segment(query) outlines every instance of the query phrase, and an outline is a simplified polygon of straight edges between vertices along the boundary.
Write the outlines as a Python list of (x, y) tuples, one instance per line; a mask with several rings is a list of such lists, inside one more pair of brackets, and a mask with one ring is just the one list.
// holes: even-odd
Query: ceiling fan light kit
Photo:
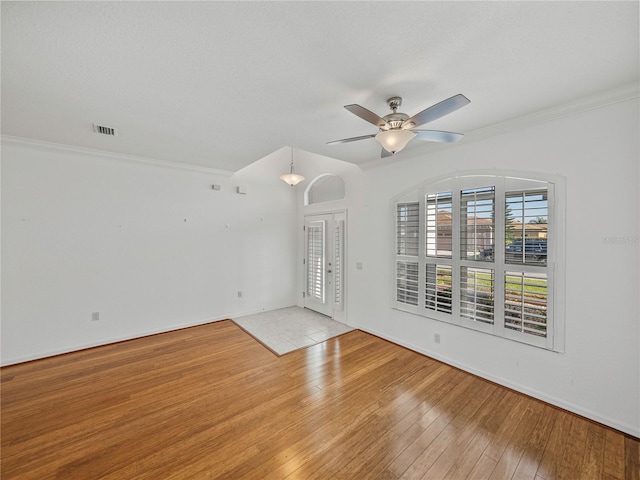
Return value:
[(389, 130), (384, 130), (376, 134), (375, 138), (387, 152), (392, 153), (400, 152), (415, 136), (417, 134), (409, 130), (397, 129), (393, 129)]
[(471, 102), (464, 95), (458, 94), (430, 107), (410, 118), (407, 114), (396, 112), (402, 103), (402, 98), (395, 96), (387, 99), (387, 103), (392, 112), (384, 117), (380, 117), (376, 114), (357, 104), (346, 105), (344, 108), (380, 129), (379, 133), (375, 134), (349, 138), (328, 142), (328, 144), (346, 143), (370, 138), (374, 138), (383, 146), (382, 157), (387, 157), (403, 150), (414, 137), (427, 141), (449, 143), (458, 141), (463, 138), (463, 134), (431, 130), (412, 130), (417, 126), (433, 121), (454, 111), (466, 105)]

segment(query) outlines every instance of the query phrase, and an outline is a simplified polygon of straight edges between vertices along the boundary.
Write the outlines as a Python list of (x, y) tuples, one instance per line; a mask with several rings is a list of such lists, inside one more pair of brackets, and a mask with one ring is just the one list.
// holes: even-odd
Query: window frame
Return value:
[[(483, 332), (500, 337), (558, 352), (564, 352), (564, 261), (564, 240), (565, 209), (564, 205), (565, 183), (564, 177), (558, 175), (498, 170), (492, 170), (490, 174), (485, 171), (469, 171), (437, 178), (422, 183), (392, 198), (393, 234), (393, 265), (392, 308), (405, 312)], [(506, 254), (505, 212), (508, 195), (519, 191), (530, 192), (546, 190), (547, 214), (547, 256), (546, 265), (527, 263), (507, 263)], [(509, 282), (507, 272), (546, 276), (546, 337), (516, 330), (505, 326), (505, 283)], [(495, 187), (494, 210), (493, 256), (490, 260), (466, 259), (461, 256), (461, 193), (464, 189)], [(463, 317), (461, 313), (461, 273), (463, 268), (487, 268), (493, 270), (493, 323), (487, 323)], [(451, 192), (452, 201), (451, 238), (451, 257), (438, 255), (432, 256), (427, 255), (427, 195)], [(420, 219), (418, 256), (398, 255), (397, 250), (397, 204), (419, 201)], [(427, 265), (442, 265), (451, 268), (451, 312), (431, 310), (427, 307)], [(406, 305), (396, 299), (397, 274), (396, 266), (399, 261), (418, 262), (418, 306)]]

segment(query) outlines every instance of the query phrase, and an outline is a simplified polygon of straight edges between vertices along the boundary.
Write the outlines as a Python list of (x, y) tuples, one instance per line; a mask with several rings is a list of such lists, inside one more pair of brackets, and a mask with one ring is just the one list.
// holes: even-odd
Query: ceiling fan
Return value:
[(388, 99), (387, 104), (393, 113), (382, 117), (357, 104), (345, 105), (347, 110), (377, 127), (381, 130), (376, 134), (354, 137), (328, 142), (327, 145), (356, 141), (370, 138), (374, 138), (383, 146), (381, 158), (388, 157), (400, 151), (415, 137), (422, 140), (436, 142), (456, 142), (463, 138), (464, 134), (432, 130), (415, 130), (414, 128), (442, 117), (468, 104), (470, 100), (460, 93), (430, 107), (411, 117), (406, 114), (396, 112), (402, 102), (402, 98), (395, 96)]

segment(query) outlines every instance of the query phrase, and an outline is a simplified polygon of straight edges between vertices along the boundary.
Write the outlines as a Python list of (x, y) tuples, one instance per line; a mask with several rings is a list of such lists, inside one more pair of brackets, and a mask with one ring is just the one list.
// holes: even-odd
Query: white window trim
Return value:
[[(394, 197), (391, 205), (393, 248), (391, 257), (392, 267), (391, 304), (392, 308), (405, 312), (483, 332), (563, 354), (565, 343), (565, 227), (565, 178), (559, 175), (507, 170), (472, 170), (449, 175), (444, 175), (424, 182)], [(538, 337), (504, 328), (504, 272), (510, 269), (526, 272), (536, 271), (527, 265), (513, 265), (504, 263), (504, 253), (496, 246), (504, 243), (504, 232), (502, 228), (497, 228), (494, 244), (494, 261), (486, 266), (494, 269), (495, 284), (494, 288), (495, 308), (493, 325), (465, 319), (460, 316), (460, 301), (458, 287), (452, 288), (452, 314), (431, 310), (424, 307), (424, 295), (426, 288), (426, 263), (451, 265), (453, 286), (459, 285), (460, 266), (465, 266), (468, 261), (460, 259), (459, 230), (459, 221), (452, 221), (452, 258), (443, 259), (431, 257), (427, 260), (425, 249), (425, 228), (420, 228), (420, 248), (418, 257), (404, 257), (410, 261), (417, 261), (419, 265), (419, 307), (412, 307), (396, 302), (396, 260), (403, 260), (396, 253), (396, 203), (419, 201), (421, 223), (425, 215), (425, 194), (451, 190), (453, 194), (453, 212), (459, 212), (459, 192), (470, 184), (478, 187), (480, 177), (486, 177), (487, 185), (496, 185), (496, 198), (502, 199), (495, 202), (495, 218), (504, 218), (504, 179), (545, 182), (548, 188), (548, 209), (549, 215), (548, 234), (551, 241), (547, 254), (547, 302), (549, 307), (547, 337)], [(479, 265), (473, 261), (473, 267)]]

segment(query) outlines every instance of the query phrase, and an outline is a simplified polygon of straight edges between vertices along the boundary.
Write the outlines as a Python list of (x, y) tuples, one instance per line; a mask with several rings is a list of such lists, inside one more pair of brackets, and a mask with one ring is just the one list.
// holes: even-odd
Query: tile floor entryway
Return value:
[(297, 307), (286, 308), (232, 319), (235, 323), (261, 343), (278, 355), (282, 355), (298, 349), (308, 347), (325, 341), (331, 338), (348, 332), (355, 329), (345, 324), (335, 321), (328, 317), (308, 309)]

